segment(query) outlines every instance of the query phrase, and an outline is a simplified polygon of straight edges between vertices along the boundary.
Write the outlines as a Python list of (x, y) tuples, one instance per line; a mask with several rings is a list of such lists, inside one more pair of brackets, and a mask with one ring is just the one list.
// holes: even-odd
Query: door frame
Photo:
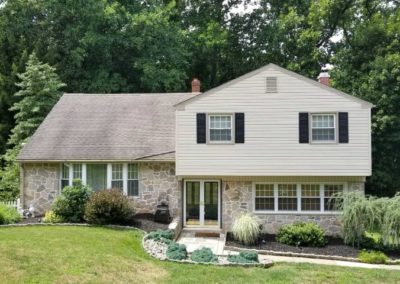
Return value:
[[(184, 185), (183, 188), (183, 225), (184, 227), (193, 228), (200, 228), (198, 227), (205, 228), (221, 228), (221, 181), (219, 180), (213, 180), (205, 179), (207, 180), (197, 179), (187, 179), (183, 180)], [(205, 197), (204, 190), (204, 183), (207, 182), (217, 182), (218, 186), (218, 226), (205, 226), (204, 223), (204, 206), (205, 208), (204, 199), (204, 195)], [(199, 219), (199, 225), (187, 225), (186, 222), (186, 182), (199, 182), (200, 184), (200, 190)]]

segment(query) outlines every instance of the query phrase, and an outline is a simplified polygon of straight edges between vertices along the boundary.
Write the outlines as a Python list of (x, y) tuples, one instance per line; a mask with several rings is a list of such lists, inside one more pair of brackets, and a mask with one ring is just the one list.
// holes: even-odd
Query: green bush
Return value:
[(361, 262), (373, 264), (386, 264), (389, 260), (389, 259), (383, 252), (377, 251), (372, 251), (362, 250), (359, 254), (358, 258)]
[(171, 242), (168, 246), (166, 254), (167, 258), (175, 260), (183, 260), (187, 258), (187, 253), (186, 246), (182, 244), (174, 243), (176, 242)]
[(168, 239), (168, 240), (172, 240), (174, 236), (174, 232), (170, 230), (160, 230), (159, 228), (159, 230), (151, 232), (148, 234), (147, 238), (150, 239), (157, 241)]
[(203, 248), (195, 250), (192, 254), (191, 256), (191, 260), (195, 262), (216, 262), (218, 261), (218, 257), (212, 252), (210, 248), (203, 247)]
[(247, 251), (244, 252), (240, 252), (239, 255), (229, 255), (228, 257), (228, 261), (232, 263), (248, 264), (249, 263), (259, 263), (258, 256), (259, 255), (255, 252)]
[(232, 231), (234, 239), (245, 244), (246, 245), (250, 245), (256, 243), (260, 236), (261, 230), (258, 218), (248, 213), (243, 213), (239, 217), (235, 219), (232, 227)]
[(73, 186), (68, 186), (63, 189), (61, 194), (57, 197), (53, 206), (53, 212), (67, 222), (82, 222), (84, 219), (85, 205), (90, 195), (90, 189), (82, 184), (80, 180), (73, 180)]
[(309, 246), (320, 247), (325, 246), (326, 242), (325, 243), (324, 231), (316, 224), (311, 222), (307, 223), (301, 222), (297, 222), (289, 225), (283, 225), (279, 230), (277, 236), (277, 241), (284, 244), (295, 246)]
[(21, 220), (21, 216), (20, 215), (16, 209), (10, 207), (3, 204), (0, 204), (0, 225), (16, 223), (20, 221)]
[(63, 218), (54, 213), (55, 212), (51, 210), (46, 212), (44, 217), (43, 220), (44, 223), (60, 223), (64, 222)]
[(88, 223), (101, 225), (108, 224), (125, 225), (129, 225), (133, 223), (134, 215), (135, 211), (134, 210), (133, 202), (118, 189), (112, 189), (110, 190), (104, 190), (93, 193), (90, 197), (85, 207), (85, 219)]

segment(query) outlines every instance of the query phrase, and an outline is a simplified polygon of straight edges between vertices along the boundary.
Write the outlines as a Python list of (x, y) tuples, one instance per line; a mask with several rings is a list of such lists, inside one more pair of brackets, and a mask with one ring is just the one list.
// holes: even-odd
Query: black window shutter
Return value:
[(245, 117), (244, 113), (235, 113), (235, 143), (244, 143), (245, 139)]
[(348, 113), (346, 112), (339, 112), (338, 124), (339, 126), (339, 143), (348, 143), (349, 141), (349, 136), (348, 117)]
[(299, 113), (299, 143), (309, 143), (309, 114), (306, 112), (301, 112), (303, 113)]
[(197, 118), (196, 116), (197, 124), (197, 142), (198, 144), (202, 144), (206, 143), (206, 114), (204, 113), (197, 113)]

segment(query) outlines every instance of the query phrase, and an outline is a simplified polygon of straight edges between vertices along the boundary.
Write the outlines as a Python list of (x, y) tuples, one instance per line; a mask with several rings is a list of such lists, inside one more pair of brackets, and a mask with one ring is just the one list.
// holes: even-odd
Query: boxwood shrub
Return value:
[(284, 244), (295, 246), (305, 246), (320, 247), (325, 246), (326, 242), (325, 240), (324, 231), (317, 224), (310, 222), (306, 223), (302, 222), (298, 222), (288, 225), (283, 225), (279, 230), (277, 236), (277, 241)]
[(192, 254), (191, 256), (191, 260), (195, 262), (206, 262), (204, 263), (211, 262), (216, 262), (218, 261), (218, 257), (214, 254), (210, 248), (203, 247), (203, 248), (195, 250)]

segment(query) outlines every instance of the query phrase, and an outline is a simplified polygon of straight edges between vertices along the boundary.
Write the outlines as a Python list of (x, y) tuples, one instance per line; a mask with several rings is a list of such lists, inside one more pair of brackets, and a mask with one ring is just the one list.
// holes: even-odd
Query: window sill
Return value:
[(258, 215), (289, 215), (321, 215), (332, 216), (341, 215), (341, 212), (337, 211), (322, 212), (320, 211), (253, 211), (253, 214)]

